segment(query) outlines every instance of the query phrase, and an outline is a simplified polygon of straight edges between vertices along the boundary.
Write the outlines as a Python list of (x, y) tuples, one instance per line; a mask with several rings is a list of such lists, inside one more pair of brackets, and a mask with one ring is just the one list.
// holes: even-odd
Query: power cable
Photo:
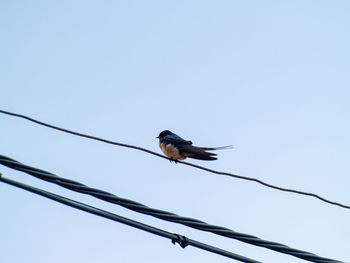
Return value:
[[(350, 209), (350, 205), (345, 205), (338, 202), (332, 201), (313, 193), (292, 189), (282, 187), (273, 185), (262, 181), (258, 179), (250, 177), (242, 176), (226, 172), (222, 172), (211, 169), (190, 163), (182, 161), (176, 161), (179, 163), (196, 168), (209, 172), (216, 174), (223, 175), (245, 180), (252, 181), (273, 189), (286, 192), (291, 192), (297, 194), (314, 197), (324, 202), (344, 208)], [(67, 133), (86, 138), (106, 143), (123, 147), (130, 148), (148, 153), (165, 159), (173, 160), (167, 157), (157, 153), (144, 148), (132, 145), (117, 142), (108, 140), (105, 139), (76, 132), (49, 124), (39, 121), (27, 116), (6, 111), (0, 109), (0, 113), (28, 120), (37, 124), (44, 126)]]
[(6, 178), (2, 177), (0, 172), (0, 181), (5, 183), (28, 191), (42, 196), (77, 209), (93, 214), (115, 221), (121, 223), (131, 226), (150, 233), (170, 239), (174, 243), (172, 244), (178, 243), (183, 249), (187, 246), (193, 246), (198, 248), (204, 250), (246, 263), (261, 263), (261, 262), (212, 246), (186, 237), (182, 235), (176, 234), (171, 233), (158, 228), (127, 218), (118, 215), (77, 201), (37, 188), (28, 185)]
[(91, 188), (85, 185), (75, 181), (61, 177), (45, 171), (25, 165), (5, 156), (0, 155), (0, 164), (16, 170), (22, 171), (35, 177), (61, 186), (74, 191), (90, 195), (102, 200), (119, 205), (128, 209), (144, 214), (150, 215), (157, 218), (171, 222), (178, 223), (196, 229), (216, 234), (222, 236), (234, 239), (257, 246), (262, 247), (282, 253), (294, 256), (308, 261), (320, 263), (339, 263), (342, 261), (321, 257), (312, 253), (288, 247), (288, 246), (275, 242), (267, 241), (251, 235), (236, 232), (230, 229), (214, 225), (211, 225), (199, 220), (187, 217), (183, 217), (166, 211), (151, 208), (140, 203), (113, 195), (113, 194), (97, 189)]

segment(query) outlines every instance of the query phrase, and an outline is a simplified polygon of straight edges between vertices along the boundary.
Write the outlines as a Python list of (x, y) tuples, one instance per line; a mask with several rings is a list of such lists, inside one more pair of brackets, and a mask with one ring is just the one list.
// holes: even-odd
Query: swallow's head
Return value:
[(172, 132), (168, 130), (165, 130), (161, 132), (158, 137), (155, 137), (161, 139), (162, 138), (171, 134), (172, 134)]

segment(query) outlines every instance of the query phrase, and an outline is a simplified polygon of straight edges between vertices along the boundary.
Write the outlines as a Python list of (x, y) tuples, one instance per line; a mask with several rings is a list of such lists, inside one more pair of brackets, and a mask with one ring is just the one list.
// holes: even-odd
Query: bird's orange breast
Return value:
[(160, 142), (159, 141), (159, 146), (163, 153), (170, 158), (172, 158), (178, 160), (184, 160), (186, 157), (180, 154), (179, 150), (173, 145), (171, 144), (166, 144), (166, 145)]

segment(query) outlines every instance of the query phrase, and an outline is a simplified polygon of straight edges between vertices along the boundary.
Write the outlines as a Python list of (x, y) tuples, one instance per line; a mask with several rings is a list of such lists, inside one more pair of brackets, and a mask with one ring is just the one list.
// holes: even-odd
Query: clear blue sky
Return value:
[[(0, 5), (0, 87), (1, 109), (24, 114), (56, 125), (108, 139), (141, 146), (160, 153), (156, 137), (163, 129), (169, 129), (197, 145), (208, 146), (234, 145), (234, 150), (219, 151), (219, 160), (214, 162), (189, 161), (211, 168), (257, 178), (280, 186), (313, 192), (335, 201), (350, 205), (350, 120), (350, 33), (350, 1), (19, 1), (2, 1)], [(323, 203), (313, 198), (275, 191), (254, 183), (212, 174), (168, 161), (137, 151), (111, 146), (51, 130), (22, 120), (0, 115), (1, 137), (1, 153), (22, 162), (147, 205), (198, 219), (328, 257), (350, 262), (350, 211)], [(0, 183), (1, 211), (0, 240), (1, 262), (18, 263), (133, 262), (233, 262), (229, 259), (190, 247), (183, 249), (162, 238), (76, 210), (13, 187)], [(0, 171), (5, 176), (70, 197), (149, 224), (265, 262), (280, 263), (303, 262), (295, 258), (239, 242), (168, 223), (65, 190), (1, 166)]]

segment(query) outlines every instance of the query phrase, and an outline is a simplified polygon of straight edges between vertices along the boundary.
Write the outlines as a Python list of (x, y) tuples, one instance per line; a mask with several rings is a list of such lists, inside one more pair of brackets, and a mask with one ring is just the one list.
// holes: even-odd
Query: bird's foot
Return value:
[(179, 162), (175, 159), (171, 158), (169, 158), (169, 160), (171, 163), (174, 162), (177, 164)]

